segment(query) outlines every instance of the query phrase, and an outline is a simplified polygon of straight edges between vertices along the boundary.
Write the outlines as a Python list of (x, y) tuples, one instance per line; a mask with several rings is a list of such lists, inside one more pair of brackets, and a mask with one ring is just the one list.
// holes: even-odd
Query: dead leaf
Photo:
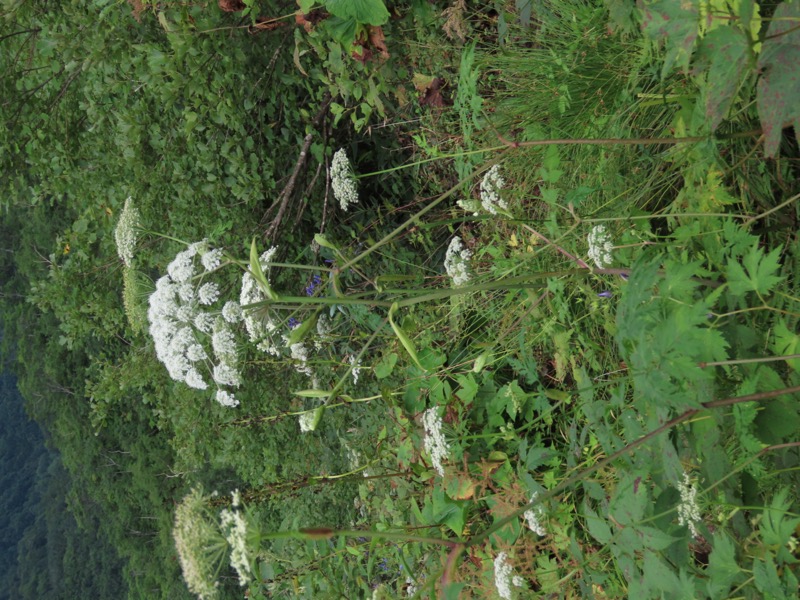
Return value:
[(316, 9), (305, 15), (300, 9), (295, 14), (295, 19), (296, 23), (304, 28), (307, 33), (310, 33), (319, 22), (331, 16), (324, 10), (322, 9)]
[(379, 26), (370, 26), (369, 29), (368, 40), (373, 49), (379, 53), (381, 59), (385, 60), (391, 57), (385, 42), (385, 37), (381, 27)]
[(444, 79), (437, 77), (435, 77), (425, 89), (421, 91), (422, 95), (419, 101), (420, 106), (441, 107), (447, 106), (452, 104), (452, 102), (448, 101), (442, 94), (441, 90), (446, 83)]
[(220, 9), (226, 12), (237, 12), (245, 9), (247, 7), (242, 0), (219, 0), (218, 3)]

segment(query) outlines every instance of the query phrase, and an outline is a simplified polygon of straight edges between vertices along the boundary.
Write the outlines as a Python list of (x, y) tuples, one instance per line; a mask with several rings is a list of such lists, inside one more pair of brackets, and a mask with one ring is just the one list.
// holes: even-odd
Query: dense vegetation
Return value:
[[(9, 598), (159, 598), (248, 597), (358, 598), (371, 597), (792, 598), (798, 591), (800, 420), (800, 240), (798, 236), (800, 181), (800, 2), (725, 0), (536, 0), (489, 4), (416, 0), (385, 5), (381, 0), (154, 2), (4, 0), (0, 9), (0, 153), (4, 354), (18, 380), (3, 375), (3, 595)], [(20, 408), (15, 387), (48, 441), (46, 450)]]

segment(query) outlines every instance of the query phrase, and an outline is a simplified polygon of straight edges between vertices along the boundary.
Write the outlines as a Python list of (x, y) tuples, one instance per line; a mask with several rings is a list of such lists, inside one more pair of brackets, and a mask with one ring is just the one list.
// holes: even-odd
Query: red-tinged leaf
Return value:
[(698, 27), (699, 17), (698, 0), (660, 0), (652, 3), (639, 0), (639, 8), (643, 11), (642, 28), (645, 34), (657, 40), (664, 42), (666, 50), (665, 58), (662, 70), (662, 77), (668, 75), (676, 64), (687, 71), (698, 35)]
[(707, 82), (708, 86), (706, 97), (706, 114), (710, 121), (712, 130), (717, 128), (726, 115), (750, 61), (750, 45), (745, 33), (741, 29), (728, 25), (713, 29), (701, 42), (694, 65), (695, 72), (708, 68)]
[(794, 126), (795, 134), (800, 142), (800, 70), (800, 30), (796, 27), (800, 19), (800, 2), (782, 2), (775, 11), (759, 56), (758, 65), (761, 75), (757, 88), (757, 107), (765, 138), (764, 145), (766, 156), (773, 157), (778, 153), (783, 127)]

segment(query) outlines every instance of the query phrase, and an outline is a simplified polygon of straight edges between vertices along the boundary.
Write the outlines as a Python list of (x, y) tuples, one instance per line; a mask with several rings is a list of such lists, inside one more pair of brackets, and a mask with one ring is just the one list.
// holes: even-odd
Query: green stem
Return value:
[(712, 366), (718, 366), (740, 364), (759, 363), (798, 359), (800, 358), (800, 354), (793, 354), (789, 355), (744, 359), (735, 359), (722, 361), (706, 362), (699, 362), (698, 365), (700, 368), (704, 368)]
[(423, 216), (432, 210), (446, 199), (450, 197), (460, 190), (465, 183), (475, 178), (480, 174), (487, 170), (497, 161), (492, 161), (475, 170), (469, 175), (441, 195), (435, 200), (409, 218), (387, 235), (369, 248), (354, 258), (346, 262), (339, 270), (344, 271), (358, 262), (399, 235)]

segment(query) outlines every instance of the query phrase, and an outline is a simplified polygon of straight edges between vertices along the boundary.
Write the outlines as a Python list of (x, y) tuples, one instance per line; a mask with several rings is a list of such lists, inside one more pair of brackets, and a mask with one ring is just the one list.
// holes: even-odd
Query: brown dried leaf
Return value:
[(246, 6), (242, 0), (218, 0), (219, 8), (226, 12), (237, 12), (245, 9)]
[(370, 26), (369, 28), (368, 41), (374, 50), (378, 52), (382, 60), (385, 60), (391, 57), (385, 42), (385, 37), (381, 27), (379, 26)]

